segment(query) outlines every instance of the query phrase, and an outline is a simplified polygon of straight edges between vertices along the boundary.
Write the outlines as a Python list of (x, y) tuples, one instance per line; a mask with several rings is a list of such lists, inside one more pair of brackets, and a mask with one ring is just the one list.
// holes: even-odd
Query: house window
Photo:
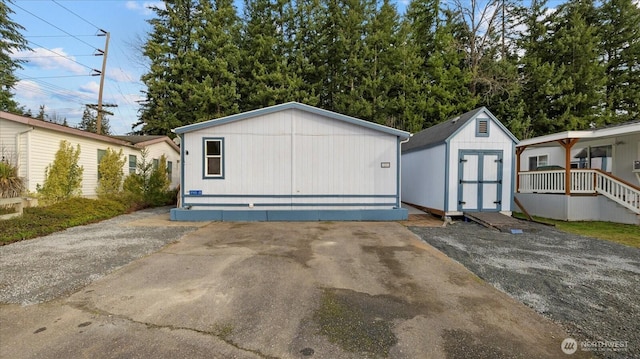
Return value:
[(159, 166), (159, 160), (157, 159), (153, 159), (152, 162), (153, 166), (153, 170), (157, 170)]
[(172, 177), (172, 161), (168, 161), (167, 164), (167, 174), (170, 181), (171, 181)]
[(129, 173), (131, 174), (136, 173), (137, 167), (137, 156), (135, 155), (129, 155)]
[(489, 120), (487, 119), (478, 119), (476, 122), (476, 137), (488, 137), (489, 135)]
[(100, 163), (105, 155), (106, 155), (106, 150), (97, 149), (97, 167), (98, 179), (100, 179), (101, 178), (99, 166), (100, 166)]
[(224, 163), (223, 159), (224, 153), (224, 143), (223, 139), (204, 139), (204, 178), (223, 178), (223, 171)]
[(536, 156), (533, 156), (529, 157), (529, 171), (533, 171), (543, 166), (548, 166), (548, 155), (540, 155)]

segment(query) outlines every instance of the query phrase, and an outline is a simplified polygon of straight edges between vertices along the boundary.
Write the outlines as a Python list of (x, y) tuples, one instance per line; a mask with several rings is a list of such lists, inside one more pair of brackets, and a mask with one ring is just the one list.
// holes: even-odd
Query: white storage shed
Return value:
[(517, 140), (512, 133), (501, 124), (488, 109), (482, 107), (466, 113), (424, 130), (416, 134), (406, 143), (402, 145), (402, 198), (404, 202), (425, 208), (435, 214), (442, 216), (460, 216), (467, 212), (500, 212), (511, 216), (514, 189), (515, 147)]
[(400, 142), (408, 138), (410, 133), (302, 104), (292, 102), (173, 129), (181, 140), (181, 206), (171, 210), (171, 220), (275, 221), (285, 220), (398, 220), (407, 218), (407, 211), (401, 208), (400, 189)]

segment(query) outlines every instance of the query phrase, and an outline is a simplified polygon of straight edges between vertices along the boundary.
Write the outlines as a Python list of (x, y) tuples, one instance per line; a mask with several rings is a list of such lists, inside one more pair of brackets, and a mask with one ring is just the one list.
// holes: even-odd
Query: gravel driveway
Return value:
[(169, 206), (139, 211), (89, 225), (75, 227), (43, 237), (23, 241), (0, 247), (0, 303), (12, 303), (26, 305), (45, 302), (56, 298), (66, 293), (70, 293), (139, 258), (154, 252), (169, 243), (175, 242), (185, 234), (198, 229), (196, 224), (175, 223), (169, 222)]
[[(560, 232), (551, 227), (537, 225), (532, 232), (521, 234), (500, 233), (471, 222), (456, 222), (448, 227), (433, 228), (415, 227), (409, 228), (425, 241), (459, 262), (484, 280), (547, 317), (562, 324), (579, 344), (580, 350), (588, 350), (604, 358), (640, 358), (640, 250), (606, 241)], [(582, 345), (585, 340), (587, 345), (603, 345), (597, 342), (626, 341), (627, 348), (623, 351), (614, 351), (609, 348), (589, 348)]]

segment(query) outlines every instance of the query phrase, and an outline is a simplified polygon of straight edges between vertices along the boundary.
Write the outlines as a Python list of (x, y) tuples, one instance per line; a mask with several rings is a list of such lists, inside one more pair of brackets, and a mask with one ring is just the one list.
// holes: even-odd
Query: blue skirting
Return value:
[(182, 208), (175, 208), (170, 210), (170, 219), (174, 221), (387, 221), (406, 220), (408, 217), (408, 211), (403, 208), (386, 209), (364, 210), (213, 210), (209, 209), (205, 210), (193, 210)]

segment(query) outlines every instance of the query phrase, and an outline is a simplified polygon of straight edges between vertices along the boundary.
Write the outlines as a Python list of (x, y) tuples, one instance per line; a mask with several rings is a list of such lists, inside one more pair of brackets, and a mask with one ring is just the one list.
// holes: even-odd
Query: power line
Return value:
[(91, 70), (92, 71), (96, 71), (95, 69), (79, 62), (70, 57), (63, 55), (57, 52), (47, 48), (41, 45), (30, 40), (28, 40), (28, 42), (41, 48), (48, 51), (53, 53), (61, 57), (68, 59), (68, 60), (78, 64)]
[[(31, 35), (27, 36), (23, 36), (26, 38), (51, 38), (68, 37), (68, 35)], [(94, 37), (97, 35), (95, 34), (91, 34), (89, 35), (73, 35), (71, 36), (84, 37)]]
[(52, 0), (54, 3), (71, 13), (86, 23), (94, 27), (98, 30), (102, 30), (100, 28), (82, 17), (76, 13), (72, 11), (56, 1), (57, 0)]
[(16, 4), (13, 5), (17, 7), (37, 18), (55, 28), (74, 38), (83, 43), (87, 45), (95, 50), (97, 50), (98, 49), (94, 46), (76, 36), (71, 34), (65, 30), (57, 26), (37, 15), (36, 15), (20, 6)]

